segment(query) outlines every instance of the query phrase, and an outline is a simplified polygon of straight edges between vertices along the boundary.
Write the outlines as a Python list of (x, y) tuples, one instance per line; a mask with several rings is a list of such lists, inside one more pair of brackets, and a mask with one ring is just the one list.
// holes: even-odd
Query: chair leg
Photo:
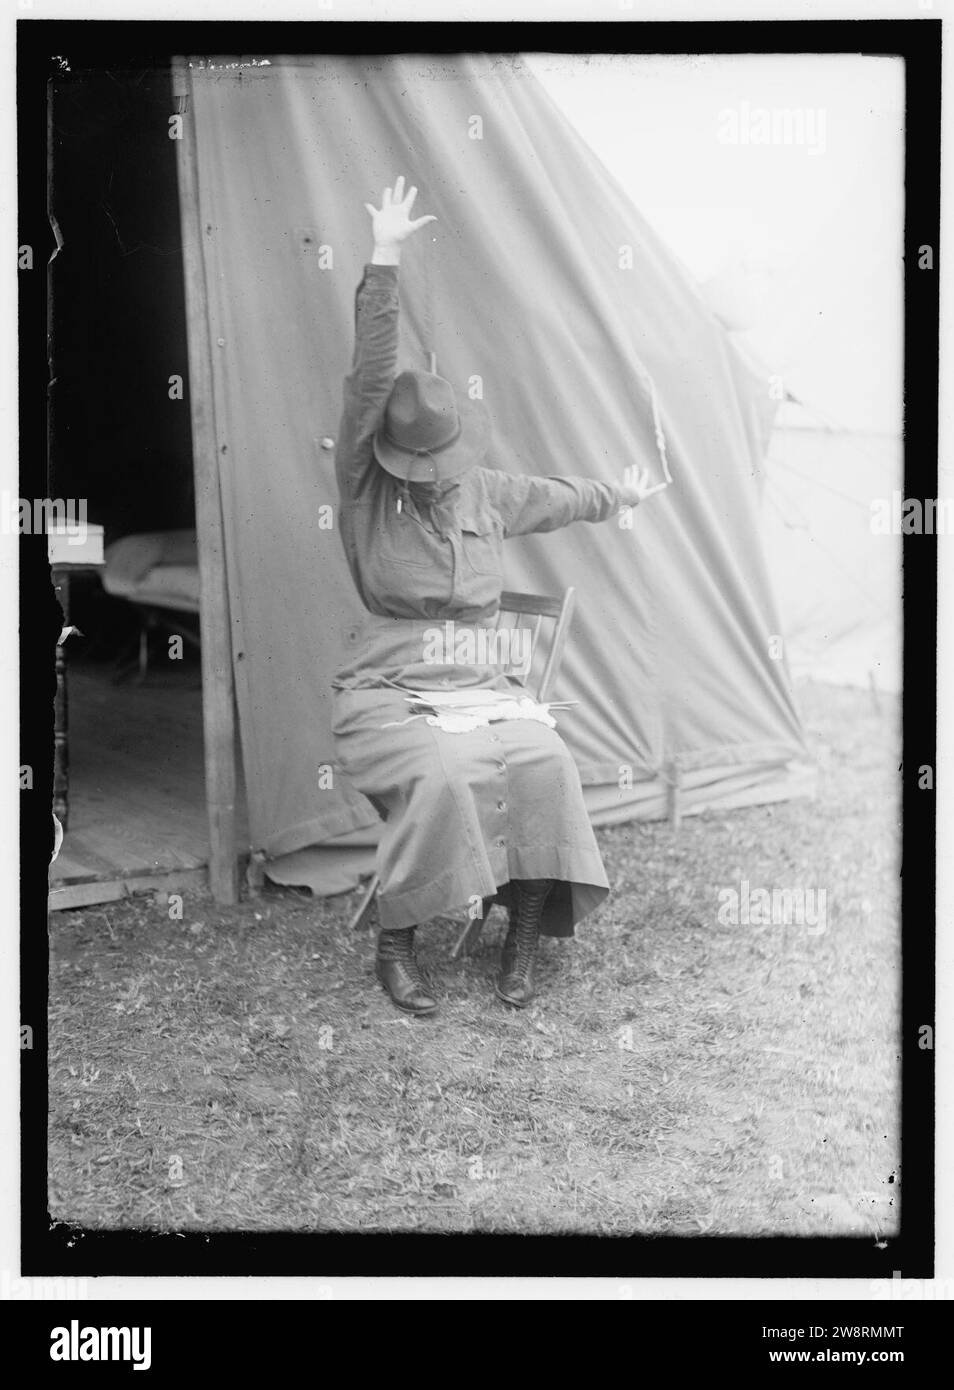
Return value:
[(348, 930), (354, 930), (364, 924), (365, 919), (369, 913), (380, 883), (378, 874), (374, 872), (356, 911), (348, 924)]
[(456, 942), (451, 952), (451, 958), (456, 959), (463, 954), (470, 954), (475, 947), (495, 901), (494, 897), (483, 900), (483, 913), (481, 917), (469, 920)]

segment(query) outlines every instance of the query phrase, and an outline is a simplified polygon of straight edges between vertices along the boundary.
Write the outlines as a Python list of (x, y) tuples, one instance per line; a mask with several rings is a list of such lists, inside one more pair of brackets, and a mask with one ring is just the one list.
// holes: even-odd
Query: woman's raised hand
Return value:
[(417, 187), (411, 186), (405, 196), (403, 176), (398, 176), (393, 187), (384, 189), (382, 196), (382, 205), (379, 209), (368, 203), (364, 204), (372, 219), (372, 228), (376, 252), (393, 253), (398, 259), (400, 244), (421, 227), (435, 220), (435, 216), (427, 215), (411, 220), (410, 212), (417, 194)]

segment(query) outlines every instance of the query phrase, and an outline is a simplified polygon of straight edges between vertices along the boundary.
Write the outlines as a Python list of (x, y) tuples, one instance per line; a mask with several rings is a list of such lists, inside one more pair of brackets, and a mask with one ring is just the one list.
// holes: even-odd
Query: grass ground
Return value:
[[(538, 999), (527, 1012), (510, 1011), (491, 995), (503, 917), (495, 911), (476, 956), (452, 963), (448, 923), (433, 922), (420, 933), (422, 962), (444, 996), (439, 1016), (412, 1022), (395, 1011), (373, 979), (371, 934), (345, 932), (353, 898), (315, 901), (275, 890), (224, 911), (206, 897), (186, 897), (182, 921), (151, 896), (52, 916), (49, 1207), (54, 1217), (92, 1227), (643, 1233), (891, 1234), (898, 1229), (899, 731), (895, 701), (810, 684), (800, 689), (809, 737), (822, 766), (819, 799), (690, 818), (675, 836), (665, 824), (629, 825), (598, 832), (614, 893), (573, 942), (543, 940)], [(754, 886), (825, 888), (828, 929), (719, 922), (720, 893), (746, 879)]]

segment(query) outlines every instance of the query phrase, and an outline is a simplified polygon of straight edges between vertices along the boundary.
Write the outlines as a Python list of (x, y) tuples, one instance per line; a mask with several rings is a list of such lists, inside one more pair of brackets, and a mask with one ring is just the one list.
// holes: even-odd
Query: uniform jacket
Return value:
[(555, 530), (580, 520), (599, 522), (615, 514), (623, 503), (619, 486), (581, 478), (513, 476), (492, 468), (473, 467), (437, 502), (424, 506), (405, 496), (398, 510), (403, 485), (375, 462), (372, 443), (396, 375), (399, 307), (397, 267), (368, 264), (356, 294), (356, 339), (352, 369), (346, 380), (336, 455), (340, 529), (347, 561), (360, 598), (371, 614), (396, 618), (452, 618), (472, 622), (496, 613), (503, 581), (502, 544), (508, 537)]

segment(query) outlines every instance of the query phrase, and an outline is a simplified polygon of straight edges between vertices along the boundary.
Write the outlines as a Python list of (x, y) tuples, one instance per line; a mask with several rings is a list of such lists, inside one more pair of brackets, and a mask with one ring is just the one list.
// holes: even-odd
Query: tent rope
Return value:
[[(774, 506), (786, 528), (790, 530), (800, 530), (810, 532), (811, 524), (798, 503), (782, 489), (776, 479), (769, 479), (769, 485), (766, 491), (766, 499)], [(780, 494), (782, 498), (789, 506), (793, 512), (798, 514), (798, 519), (792, 519), (791, 515), (786, 513), (774, 493)]]
[[(820, 422), (822, 428), (821, 432), (840, 437), (853, 452), (867, 464), (880, 462), (870, 451), (857, 443), (855, 439), (855, 431), (819, 409), (802, 400), (787, 389), (785, 396), (785, 401), (796, 405)], [(879, 434), (874, 437), (896, 439), (893, 435), (887, 436)]]
[(795, 475), (827, 492), (859, 507), (866, 511), (870, 511), (870, 504), (865, 502), (846, 493), (801, 471), (785, 460), (780, 458), (775, 458), (772, 462), (779, 467), (783, 468)]
[[(870, 592), (866, 585), (842, 565), (836, 553), (829, 547), (813, 532), (810, 527), (805, 528), (809, 538), (822, 552), (826, 554), (836, 570), (856, 587), (877, 611), (890, 618), (893, 622), (897, 622), (898, 616), (894, 609)], [(785, 522), (784, 513), (780, 513)]]
[(671, 485), (673, 481), (668, 462), (666, 438), (663, 431), (654, 382), (652, 377), (647, 372), (646, 377), (648, 382), (656, 442), (663, 469), (664, 476), (667, 484)]

